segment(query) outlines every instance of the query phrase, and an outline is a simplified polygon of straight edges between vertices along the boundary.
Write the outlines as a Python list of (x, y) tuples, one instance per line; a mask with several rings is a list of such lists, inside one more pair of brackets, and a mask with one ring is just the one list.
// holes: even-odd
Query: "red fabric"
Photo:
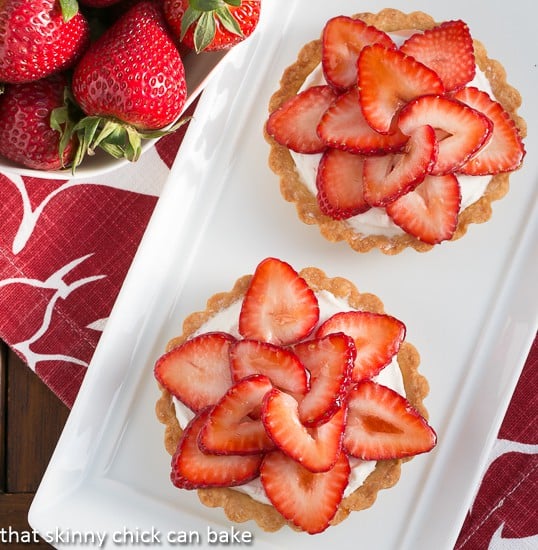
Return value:
[(538, 548), (538, 424), (537, 420), (538, 400), (538, 379), (536, 375), (538, 364), (538, 339), (535, 340), (501, 427), (490, 460), (490, 465), (486, 472), (472, 507), (465, 521), (456, 545), (456, 550), (469, 550), (487, 548), (491, 550), (529, 550)]
[[(106, 319), (125, 276), (156, 202), (156, 197), (137, 194), (100, 185), (78, 185), (65, 188), (65, 182), (43, 182), (23, 177), (23, 183), (34, 211), (51, 190), (60, 190), (48, 203), (34, 224), (23, 212), (23, 195), (8, 177), (0, 175), (2, 198), (0, 208), (0, 336), (24, 359), (64, 402), (71, 407), (101, 332), (89, 326), (97, 320)], [(28, 226), (27, 233), (22, 222), (24, 216)]]
[[(51, 181), (17, 177), (0, 174), (0, 336), (68, 406), (72, 406), (100, 335), (155, 205), (162, 181), (153, 181), (154, 191), (147, 193), (132, 188), (132, 176), (125, 170), (115, 172), (113, 188), (103, 182), (82, 182), (71, 185), (65, 181)], [(488, 549), (493, 550), (538, 548), (538, 424), (536, 420), (538, 381), (535, 373), (538, 360), (538, 345), (535, 341), (491, 455), (491, 461), (456, 544), (456, 550)], [(143, 156), (139, 162), (141, 172), (146, 163), (153, 163), (150, 173), (154, 175), (156, 162), (167, 174), (186, 131), (184, 127), (177, 132), (160, 140), (154, 151)]]
[[(163, 181), (154, 182), (150, 195), (131, 189), (130, 175), (126, 170), (103, 176), (105, 183), (40, 179), (0, 173), (0, 336), (38, 375), (65, 404), (72, 406), (96, 345), (154, 208)], [(185, 124), (180, 129), (157, 142), (154, 153), (148, 153), (139, 160), (140, 168), (160, 161), (167, 175), (189, 124)], [(184, 116), (191, 116), (196, 106), (196, 100)], [(114, 188), (106, 184), (107, 176), (115, 184)]]

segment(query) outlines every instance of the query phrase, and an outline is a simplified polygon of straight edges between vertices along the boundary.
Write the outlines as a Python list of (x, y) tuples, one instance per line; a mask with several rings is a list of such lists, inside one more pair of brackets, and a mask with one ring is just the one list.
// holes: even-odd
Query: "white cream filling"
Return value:
[[(386, 213), (384, 208), (374, 207), (363, 213), (344, 220), (355, 232), (365, 235), (383, 235), (389, 237), (405, 233), (402, 229), (395, 224)], [(468, 176), (460, 174), (457, 176), (461, 191), (461, 199), (460, 212), (481, 198), (485, 191), (492, 176)], [(300, 154), (290, 150), (293, 159), (302, 182), (313, 195), (317, 196), (316, 179), (317, 169), (322, 154)], [(320, 64), (305, 80), (299, 91), (315, 86), (327, 84)], [(477, 66), (474, 79), (467, 85), (476, 87), (494, 97), (491, 87), (484, 73)], [(398, 44), (403, 40), (400, 36), (390, 33), (391, 37)]]
[[(219, 312), (196, 331), (192, 336), (213, 331), (225, 331), (239, 339), (238, 322), (242, 301), (238, 300), (229, 307)], [(345, 300), (335, 297), (332, 293), (323, 290), (316, 293), (320, 310), (320, 324), (337, 312), (354, 310)], [(376, 461), (364, 461), (350, 457), (351, 474), (344, 496), (347, 496), (363, 484), (368, 475), (374, 470)], [(405, 395), (403, 378), (395, 357), (392, 362), (384, 368), (374, 380), (393, 389), (402, 395)], [(269, 504), (259, 477), (247, 483), (233, 488), (245, 493), (260, 502)], [(185, 427), (195, 414), (178, 400), (174, 398), (173, 400), (178, 421), (181, 426)]]

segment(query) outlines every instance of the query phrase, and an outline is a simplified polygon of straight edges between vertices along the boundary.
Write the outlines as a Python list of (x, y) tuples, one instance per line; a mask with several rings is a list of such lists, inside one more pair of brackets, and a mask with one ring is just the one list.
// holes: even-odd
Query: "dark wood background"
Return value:
[[(19, 533), (32, 530), (27, 521), (28, 510), (68, 416), (70, 410), (54, 394), (4, 343), (0, 341), (0, 529), (10, 529)], [(9, 546), (28, 549), (35, 548), (52, 548), (42, 540), (39, 544), (32, 543)]]

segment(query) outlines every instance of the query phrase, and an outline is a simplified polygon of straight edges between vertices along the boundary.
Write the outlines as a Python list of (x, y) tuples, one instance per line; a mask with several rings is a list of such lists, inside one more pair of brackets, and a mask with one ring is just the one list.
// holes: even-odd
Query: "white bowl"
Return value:
[[(19, 165), (5, 158), (0, 156), (0, 173), (8, 173), (45, 179), (87, 179), (102, 175), (130, 163), (130, 161), (123, 159), (116, 159), (99, 149), (94, 156), (86, 156), (73, 175), (70, 168), (59, 170), (36, 170)], [(216, 67), (226, 55), (227, 51), (195, 53), (193, 50), (182, 51), (182, 58), (185, 70), (187, 89), (187, 98), (181, 114), (183, 114), (202, 91)], [(141, 155), (154, 146), (158, 139), (143, 140)]]

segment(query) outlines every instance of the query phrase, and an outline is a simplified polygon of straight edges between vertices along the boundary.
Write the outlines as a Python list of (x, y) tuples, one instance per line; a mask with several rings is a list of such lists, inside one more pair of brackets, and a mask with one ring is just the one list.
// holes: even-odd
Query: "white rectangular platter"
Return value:
[(364, 547), (378, 550), (452, 548), (472, 499), (537, 327), (538, 233), (538, 146), (536, 133), (538, 76), (533, 27), (538, 11), (534, 1), (489, 2), (487, 8), (465, 0), (448, 2), (392, 1), (391, 8), (429, 11), (437, 20), (464, 19), (475, 37), (487, 45), (490, 56), (507, 66), (509, 82), (519, 88), (525, 101), (520, 112), (529, 124), (525, 166), (512, 177), (509, 195), (494, 204), (492, 220), (485, 224), (471, 226), (466, 237), (422, 255), (410, 250), (393, 257), (374, 251), (360, 256), (345, 245), (326, 242), (315, 227), (301, 224), (292, 206), (281, 199), (277, 180), (267, 166), (268, 147), (262, 135), (269, 97), (277, 87), (283, 69), (294, 61), (301, 44), (318, 37), (325, 21), (333, 15), (382, 10), (382, 2), (265, 0), (259, 29), (248, 41), (232, 50), (204, 92), (140, 248), (98, 346), (79, 395), (29, 514), (31, 525), (45, 536), (59, 529), (107, 534), (108, 548), (122, 541), (122, 533), (159, 536), (160, 547), (177, 533), (196, 532), (200, 538), (191, 545), (211, 546), (207, 529), (227, 533), (232, 527), (221, 510), (202, 507), (194, 493), (176, 490), (169, 481), (169, 458), (163, 447), (163, 428), (153, 415), (158, 392), (151, 369), (169, 338), (180, 333), (183, 318), (192, 311), (204, 310), (206, 299), (217, 292), (229, 290), (240, 275), (251, 273), (262, 258), (276, 255), (299, 269), (314, 264), (331, 276), (345, 276), (361, 290), (374, 293), (383, 300), (386, 311), (407, 323), (407, 338), (421, 352), (421, 370), (431, 382), (426, 404), (440, 440), (435, 450), (404, 465), (401, 481), (393, 488), (380, 493), (375, 505), (317, 536), (302, 535), (286, 528), (271, 534), (260, 531), (252, 521), (234, 527), (252, 534), (254, 548), (296, 548), (304, 542), (314, 549)]

